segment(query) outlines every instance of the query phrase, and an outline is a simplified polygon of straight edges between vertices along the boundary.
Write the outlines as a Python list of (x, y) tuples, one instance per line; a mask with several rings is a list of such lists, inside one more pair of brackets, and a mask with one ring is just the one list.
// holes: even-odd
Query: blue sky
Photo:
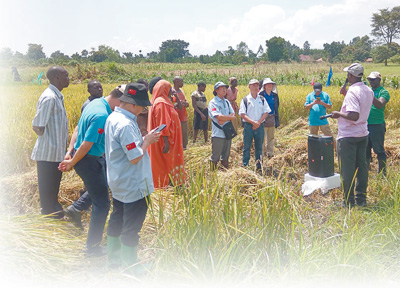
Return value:
[(57, 49), (69, 55), (102, 44), (111, 46), (121, 52), (145, 53), (157, 51), (162, 41), (170, 39), (181, 39), (190, 43), (189, 50), (193, 55), (212, 54), (217, 50), (226, 50), (229, 45), (234, 47), (241, 41), (245, 41), (251, 50), (256, 50), (261, 43), (265, 49), (265, 40), (275, 36), (280, 36), (301, 47), (307, 39), (313, 48), (322, 48), (324, 43), (343, 40), (347, 43), (355, 36), (369, 35), (372, 14), (383, 8), (391, 8), (400, 4), (397, 0), (382, 0), (373, 2), (365, 0), (313, 1), (309, 0), (297, 1), (282, 0), (278, 1), (260, 0), (230, 1), (221, 0), (183, 1), (138, 1), (116, 0), (108, 1), (100, 0), (96, 1), (74, 0), (65, 1), (53, 0), (30, 1), (16, 0), (10, 1), (0, 0), (1, 6), (0, 13), (1, 47), (9, 47), (14, 51), (26, 52), (28, 43), (42, 44), (45, 52), (48, 56)]

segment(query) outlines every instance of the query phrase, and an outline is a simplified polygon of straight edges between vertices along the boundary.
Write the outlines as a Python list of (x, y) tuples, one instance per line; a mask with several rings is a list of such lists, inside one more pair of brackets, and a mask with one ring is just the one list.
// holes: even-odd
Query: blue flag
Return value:
[(327, 84), (326, 82), (326, 87), (329, 86), (330, 86), (330, 81), (333, 74), (331, 66), (330, 65), (330, 70), (328, 75)]

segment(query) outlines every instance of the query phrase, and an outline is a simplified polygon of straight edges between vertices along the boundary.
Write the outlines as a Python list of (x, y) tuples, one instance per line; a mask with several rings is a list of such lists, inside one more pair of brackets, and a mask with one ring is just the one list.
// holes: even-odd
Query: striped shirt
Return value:
[(68, 121), (64, 105), (64, 98), (61, 93), (54, 85), (50, 84), (48, 88), (43, 92), (38, 101), (36, 109), (36, 114), (32, 123), (33, 126), (44, 127), (44, 134), (38, 137), (31, 155), (31, 159), (37, 161), (60, 162), (64, 159), (66, 151), (68, 139)]

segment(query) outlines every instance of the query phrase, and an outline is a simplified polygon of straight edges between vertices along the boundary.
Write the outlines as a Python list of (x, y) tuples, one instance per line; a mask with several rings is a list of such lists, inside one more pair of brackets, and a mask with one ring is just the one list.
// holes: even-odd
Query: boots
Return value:
[(229, 161), (227, 160), (223, 160), (225, 161), (221, 161), (221, 165), (222, 164), (224, 168), (228, 169), (229, 167)]
[(120, 238), (107, 235), (107, 255), (108, 257), (107, 266), (109, 269), (113, 269), (117, 268), (121, 266), (121, 245)]
[(127, 246), (122, 243), (121, 244), (121, 253), (122, 267), (124, 270), (124, 272), (130, 275), (140, 276), (144, 276), (149, 270), (151, 268), (146, 266), (148, 265), (138, 264), (137, 246), (133, 247)]
[(386, 160), (378, 160), (379, 168), (378, 174), (379, 173), (383, 172), (381, 173), (383, 174), (381, 175), (386, 176)]

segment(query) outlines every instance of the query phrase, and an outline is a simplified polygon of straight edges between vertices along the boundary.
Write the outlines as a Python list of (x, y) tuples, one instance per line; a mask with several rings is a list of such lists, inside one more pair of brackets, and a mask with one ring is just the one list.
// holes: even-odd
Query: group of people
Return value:
[[(137, 262), (138, 235), (145, 219), (150, 199), (149, 195), (157, 188), (183, 185), (185, 181), (184, 161), (183, 152), (188, 143), (187, 109), (189, 105), (182, 90), (184, 80), (178, 76), (173, 79), (173, 85), (159, 77), (149, 80), (139, 79), (136, 83), (122, 84), (113, 89), (108, 96), (103, 97), (103, 88), (99, 81), (93, 80), (88, 83), (89, 98), (82, 106), (80, 119), (73, 133), (68, 147), (68, 120), (61, 91), (69, 85), (68, 70), (55, 65), (46, 72), (50, 85), (39, 98), (33, 123), (33, 129), (38, 136), (31, 157), (37, 164), (38, 183), (42, 214), (57, 218), (69, 217), (75, 225), (82, 228), (81, 212), (92, 207), (91, 216), (85, 250), (88, 256), (99, 256), (107, 254), (110, 267), (128, 267)], [(232, 138), (236, 135), (239, 115), (243, 129), (243, 167), (249, 165), (251, 147), (254, 140), (256, 168), (261, 174), (263, 155), (273, 158), (275, 129), (279, 126), (279, 98), (276, 84), (269, 77), (260, 81), (253, 79), (248, 82), (249, 94), (237, 105), (236, 101), (238, 92), (236, 78), (229, 78), (229, 85), (219, 82), (214, 85), (213, 93), (215, 97), (208, 103), (205, 95), (206, 83), (199, 82), (196, 90), (191, 95), (194, 112), (193, 129), (193, 142), (197, 139), (199, 130), (203, 130), (205, 143), (208, 141), (208, 121), (210, 117), (212, 149), (210, 160), (212, 169), (216, 168), (220, 160), (223, 167), (228, 168)], [(373, 71), (368, 78), (374, 91), (362, 83), (363, 67), (356, 63), (346, 68), (350, 85), (348, 92), (344, 86), (341, 91), (345, 96), (341, 111), (332, 111), (332, 118), (338, 118), (337, 148), (344, 189), (344, 205), (366, 205), (366, 190), (368, 178), (367, 161), (371, 161), (371, 146), (378, 155), (380, 171), (386, 172), (386, 156), (383, 146), (385, 130), (384, 108), (389, 99), (389, 94), (380, 84), (381, 74)], [(317, 134), (319, 129), (326, 135), (332, 135), (327, 121), (320, 121), (319, 117), (332, 107), (328, 94), (322, 92), (322, 84), (314, 83), (314, 91), (307, 96), (305, 108), (310, 110), (310, 133)], [(85, 188), (79, 199), (64, 210), (58, 201), (58, 194), (62, 173), (73, 168), (83, 181)], [(107, 248), (100, 246), (106, 221), (110, 208), (109, 187), (112, 194), (113, 208), (107, 229)], [(352, 178), (356, 175), (357, 183), (355, 197)], [(148, 91), (152, 96), (150, 101)]]
[[(384, 147), (386, 127), (384, 115), (385, 107), (390, 98), (389, 92), (381, 85), (382, 75), (378, 72), (371, 72), (367, 78), (371, 89), (361, 80), (364, 75), (364, 67), (358, 63), (354, 63), (343, 70), (347, 72), (347, 80), (350, 85), (349, 89), (344, 85), (340, 91), (345, 97), (340, 111), (333, 111), (331, 117), (338, 120), (337, 151), (340, 171), (343, 183), (344, 197), (342, 207), (352, 207), (356, 205), (363, 207), (367, 205), (366, 196), (369, 166), (372, 161), (372, 148), (377, 155), (379, 168), (378, 172), (385, 176), (387, 156)], [(317, 134), (320, 129), (325, 136), (333, 136), (327, 119), (319, 119), (326, 114), (327, 109), (331, 109), (332, 105), (328, 94), (322, 91), (322, 83), (315, 83), (313, 92), (306, 96), (305, 109), (310, 110), (309, 119), (310, 134)]]

